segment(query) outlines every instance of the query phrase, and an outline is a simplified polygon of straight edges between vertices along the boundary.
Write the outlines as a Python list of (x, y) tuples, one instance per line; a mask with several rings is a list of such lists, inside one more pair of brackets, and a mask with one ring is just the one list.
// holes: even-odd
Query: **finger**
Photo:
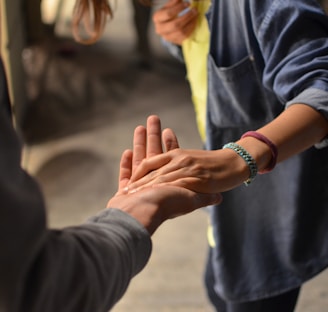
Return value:
[(181, 16), (176, 18), (174, 23), (170, 23), (170, 25), (167, 25), (173, 27), (173, 29), (180, 29), (180, 32), (183, 34), (189, 34), (190, 30), (190, 29), (194, 29), (197, 23), (198, 12), (197, 9), (193, 8), (191, 8), (187, 13)]
[(190, 14), (187, 14), (186, 19), (184, 22), (185, 24), (184, 31), (184, 35), (187, 37), (189, 37), (194, 31), (196, 27), (197, 23), (197, 21), (198, 13), (196, 9), (192, 9), (194, 10), (191, 10)]
[(156, 116), (154, 115), (147, 118), (147, 149), (146, 156), (147, 158), (163, 153), (161, 135), (161, 124), (160, 119)]
[(163, 7), (164, 9), (164, 7), (167, 8), (172, 7), (174, 6), (184, 4), (182, 5), (186, 4), (190, 4), (189, 3), (182, 0), (172, 0), (168, 1)]
[(176, 173), (169, 173), (166, 175), (157, 173), (159, 172), (157, 171), (153, 171), (155, 172), (152, 172), (146, 176), (141, 178), (134, 182), (128, 184), (126, 188), (126, 192), (128, 193), (132, 193), (140, 191), (144, 189), (161, 186), (167, 185), (179, 187), (183, 187), (192, 191), (196, 191), (191, 187), (196, 183), (193, 183), (189, 181), (188, 183), (188, 187), (185, 187), (185, 186), (187, 182), (183, 181), (187, 178), (181, 179), (177, 177)]
[(219, 193), (210, 194), (206, 194), (194, 192), (184, 188), (173, 186), (166, 185), (164, 186), (157, 186), (153, 188), (148, 188), (143, 190), (139, 192), (145, 199), (151, 192), (152, 194), (156, 193), (157, 198), (160, 198), (161, 206), (161, 222), (166, 221), (164, 220), (175, 218), (175, 217), (187, 214), (199, 208), (214, 204), (218, 204), (222, 202), (222, 195)]
[(147, 131), (145, 127), (143, 126), (137, 126), (134, 132), (133, 145), (133, 153), (132, 168), (132, 172), (134, 172), (139, 165), (146, 156), (147, 143), (146, 140)]
[[(132, 193), (138, 191), (142, 189), (152, 187), (161, 184), (161, 185), (168, 184), (183, 187), (195, 191), (199, 189), (193, 187), (199, 185), (199, 178), (190, 176), (186, 168), (182, 168), (178, 165), (170, 163), (170, 157), (168, 158), (162, 157), (153, 162), (156, 156), (146, 160), (141, 164), (137, 170), (133, 175), (130, 180), (128, 185), (125, 190), (125, 192)], [(147, 172), (145, 171), (144, 166), (150, 171)], [(204, 193), (210, 193), (207, 191), (200, 190)], [(163, 156), (168, 155), (166, 154), (162, 154)], [(166, 165), (169, 163), (171, 165)]]
[(173, 130), (166, 128), (168, 129), (164, 129), (162, 133), (162, 141), (165, 147), (165, 150), (168, 151), (178, 148), (179, 148), (179, 144), (176, 136)]
[[(183, 33), (183, 29), (187, 27), (190, 24), (195, 24), (197, 21), (198, 12), (196, 8), (190, 8), (185, 14), (181, 13), (186, 10), (184, 10), (180, 11), (176, 17), (171, 22), (165, 23), (166, 29), (166, 31), (170, 31), (179, 30)], [(180, 14), (181, 16), (178, 15)]]
[[(173, 188), (180, 189), (181, 194), (186, 198), (189, 197), (190, 201), (189, 209), (188, 210), (190, 211), (210, 205), (216, 204), (220, 204), (222, 201), (222, 197), (221, 193), (216, 193), (208, 194), (195, 192), (181, 187), (175, 187)], [(157, 186), (158, 188), (165, 187), (169, 187), (167, 186)], [(183, 214), (187, 213), (188, 211), (184, 210)], [(185, 206), (186, 207), (182, 209), (186, 209), (187, 207)]]
[(197, 24), (197, 19), (198, 13), (196, 9), (191, 9), (188, 13), (181, 17), (175, 19), (168, 23), (160, 24), (155, 24), (155, 30), (157, 34), (158, 34), (166, 40), (173, 43), (180, 44), (187, 38), (192, 34)]
[(152, 175), (154, 170), (156, 171), (163, 170), (163, 166), (167, 165), (172, 159), (169, 153), (164, 153), (162, 154), (156, 155), (150, 158), (148, 158), (144, 159), (142, 163), (137, 167), (135, 171), (132, 172), (131, 182), (138, 180), (146, 175), (149, 180), (151, 176)]
[(165, 23), (174, 19), (178, 16), (179, 13), (191, 5), (187, 3), (182, 1), (175, 1), (173, 2), (168, 4), (164, 6), (153, 14), (153, 21), (155, 24), (160, 23)]
[(132, 173), (132, 151), (130, 150), (125, 150), (122, 154), (120, 162), (119, 175), (118, 187), (119, 191), (125, 187), (128, 183), (131, 177)]
[(199, 179), (192, 177), (187, 177), (179, 178), (181, 174), (178, 170), (177, 172), (173, 172), (165, 175), (159, 175), (155, 176), (150, 180), (147, 179), (148, 176), (142, 178), (137, 181), (127, 185), (124, 190), (125, 193), (131, 193), (139, 192), (145, 189), (157, 187), (171, 186), (186, 189), (190, 191), (199, 193), (208, 194), (216, 194), (217, 192), (213, 192), (204, 186), (200, 183)]
[(211, 194), (195, 193), (194, 203), (195, 207), (194, 208), (196, 209), (211, 205), (218, 204), (220, 204), (222, 201), (222, 196), (220, 193), (216, 194)]

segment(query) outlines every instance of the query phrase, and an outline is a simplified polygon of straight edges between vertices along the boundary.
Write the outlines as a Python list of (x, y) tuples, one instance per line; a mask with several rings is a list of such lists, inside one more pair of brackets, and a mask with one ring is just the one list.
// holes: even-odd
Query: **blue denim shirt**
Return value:
[[(207, 15), (211, 33), (208, 67), (207, 149), (217, 149), (227, 142), (238, 140), (244, 131), (255, 130), (273, 119), (288, 106), (297, 103), (304, 103), (319, 111), (328, 119), (328, 19), (315, 0), (214, 0)], [(328, 148), (318, 149), (314, 147), (279, 164), (272, 173), (258, 176), (249, 187), (242, 186), (225, 194), (221, 206), (209, 208), (216, 244), (211, 259), (215, 282), (215, 291), (225, 299), (235, 301), (248, 301), (273, 296), (297, 287), (328, 266)]]
[[(275, 116), (287, 105), (298, 102), (306, 103), (321, 111), (328, 118), (327, 92), (328, 88), (328, 20), (316, 1), (293, 0), (240, 0), (234, 1), (214, 0), (211, 9), (208, 13), (211, 35), (209, 62), (209, 100), (210, 110), (209, 119), (219, 127), (234, 127), (264, 124)], [(322, 99), (318, 102), (318, 95), (312, 100), (312, 88), (319, 90)]]

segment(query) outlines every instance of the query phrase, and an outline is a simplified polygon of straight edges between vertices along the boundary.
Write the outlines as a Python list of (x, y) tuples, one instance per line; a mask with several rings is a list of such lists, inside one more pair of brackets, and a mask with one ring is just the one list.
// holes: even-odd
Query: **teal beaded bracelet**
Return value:
[(250, 171), (250, 175), (249, 178), (243, 183), (247, 186), (253, 181), (256, 176), (258, 171), (256, 162), (255, 161), (251, 155), (241, 146), (233, 142), (232, 142), (225, 144), (223, 147), (223, 149), (227, 148), (231, 149), (237, 153), (238, 155), (242, 157), (248, 166)]

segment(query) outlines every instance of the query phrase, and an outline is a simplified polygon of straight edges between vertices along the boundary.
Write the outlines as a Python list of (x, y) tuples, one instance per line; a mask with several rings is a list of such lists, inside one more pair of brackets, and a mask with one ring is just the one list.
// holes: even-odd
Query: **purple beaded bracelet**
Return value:
[(267, 137), (260, 133), (255, 131), (249, 131), (245, 133), (240, 137), (243, 138), (248, 137), (252, 137), (257, 139), (268, 145), (270, 149), (272, 157), (270, 162), (267, 168), (264, 169), (259, 172), (261, 174), (267, 173), (273, 170), (276, 164), (278, 155), (278, 150), (275, 144), (267, 138)]

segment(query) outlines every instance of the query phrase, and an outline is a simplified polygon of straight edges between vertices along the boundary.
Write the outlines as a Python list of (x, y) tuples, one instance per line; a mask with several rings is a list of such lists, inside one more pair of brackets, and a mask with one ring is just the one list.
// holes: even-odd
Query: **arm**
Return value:
[(107, 209), (80, 226), (68, 227), (61, 230), (55, 230), (45, 229), (39, 233), (43, 239), (29, 255), (28, 259), (24, 258), (25, 254), (20, 254), (25, 270), (24, 278), (21, 291), (21, 300), (13, 299), (20, 304), (19, 311), (102, 311), (108, 311), (123, 295), (133, 277), (145, 267), (151, 252), (151, 241), (148, 233), (142, 225), (129, 215), (117, 209)]
[[(249, 168), (240, 156), (233, 151), (228, 149), (222, 149), (214, 151), (190, 150), (178, 149), (147, 159), (142, 162), (132, 178), (130, 184), (126, 187), (126, 191), (137, 190), (141, 189), (146, 186), (169, 183), (173, 185), (187, 187), (195, 191), (214, 193), (226, 191), (238, 186), (242, 184), (249, 176)], [(307, 105), (299, 104), (295, 104), (288, 108), (278, 117), (273, 121), (262, 128), (257, 130), (273, 141), (277, 145), (278, 151), (278, 163), (296, 154), (301, 152), (317, 143), (328, 135), (328, 121), (322, 114)], [(252, 155), (256, 162), (259, 170), (265, 169), (268, 165), (271, 159), (271, 152), (267, 145), (256, 139), (247, 137), (236, 142), (242, 146)]]
[[(9, 311), (80, 311), (108, 311), (123, 295), (132, 277), (144, 267), (148, 260), (151, 250), (150, 235), (166, 220), (192, 211), (197, 208), (219, 201), (221, 197), (197, 194), (177, 187), (152, 188), (136, 194), (124, 195), (120, 189), (126, 185), (132, 172), (142, 158), (161, 152), (159, 120), (155, 118), (155, 123), (150, 122), (147, 140), (145, 136), (146, 130), (140, 126), (135, 134), (133, 156), (129, 150), (123, 154), (121, 162), (118, 193), (108, 202), (108, 208), (91, 218), (84, 224), (59, 230), (49, 230), (46, 225), (43, 199), (37, 185), (19, 166), (19, 145), (13, 144), (14, 132), (12, 128), (4, 130), (9, 123), (0, 123), (0, 133), (4, 140), (0, 141), (0, 147), (6, 149), (6, 153), (1, 153), (0, 172), (0, 196), (1, 200), (0, 237), (0, 308)], [(178, 146), (172, 131), (167, 130), (163, 132), (164, 145), (169, 149)]]
[(37, 184), (20, 167), (20, 149), (19, 144), (9, 120), (9, 114), (3, 114), (3, 104), (0, 108), (0, 179), (0, 292), (0, 310), (7, 311), (106, 311), (115, 304), (125, 291), (132, 277), (144, 267), (148, 260), (151, 250), (151, 243), (149, 234), (139, 222), (124, 212), (114, 209), (108, 209), (93, 217), (86, 223), (79, 226), (66, 228), (59, 230), (52, 230), (47, 227), (45, 219), (45, 205), (40, 191)]
[[(323, 140), (328, 134), (328, 120), (320, 113), (308, 105), (302, 104), (294, 104), (288, 108), (272, 122), (261, 128), (258, 131), (271, 139), (275, 143), (278, 148), (278, 162), (280, 162), (307, 149)], [(250, 152), (255, 158), (260, 170), (266, 168), (271, 158), (271, 154), (267, 145), (253, 138), (245, 138), (237, 142)]]
[[(137, 127), (135, 131), (133, 154), (130, 150), (125, 152), (126, 157), (131, 157), (133, 161), (127, 161), (123, 158), (121, 164), (121, 176), (120, 189), (114, 198), (109, 201), (108, 206), (113, 207), (117, 207), (131, 215), (147, 228), (151, 234), (166, 220), (191, 212), (196, 209), (207, 205), (211, 202), (217, 202), (221, 201), (221, 196), (216, 193), (213, 197), (209, 197), (204, 194), (196, 194), (180, 187), (171, 186), (152, 188), (152, 191), (146, 188), (140, 192), (134, 192), (128, 195), (124, 190), (128, 184), (132, 173), (138, 170), (144, 159), (151, 158), (163, 153), (161, 139), (161, 130), (160, 121), (157, 116), (150, 116), (147, 121), (147, 130), (141, 126)], [(162, 140), (167, 151), (178, 149), (178, 143), (174, 133), (169, 129), (165, 129), (162, 134)], [(128, 168), (130, 163), (132, 163), (132, 167)]]
[[(248, 1), (253, 6), (251, 10), (253, 26), (265, 63), (263, 74), (263, 83), (264, 87), (271, 89), (286, 106), (286, 110), (274, 120), (258, 130), (276, 144), (278, 149), (278, 163), (301, 152), (319, 142), (328, 135), (328, 103), (327, 99), (328, 85), (327, 79), (328, 67), (327, 49), (328, 45), (327, 35), (328, 33), (327, 18), (316, 5), (304, 7), (304, 1), (294, 2), (284, 2), (277, 6), (270, 6), (271, 1)], [(183, 150), (173, 151), (165, 155), (159, 155), (152, 159), (145, 160), (133, 177), (128, 189), (137, 189), (144, 185), (171, 182), (175, 185), (187, 186), (194, 190), (211, 192), (229, 190), (241, 184), (249, 176), (249, 171), (243, 160), (232, 150), (225, 149), (214, 151), (189, 151)], [(252, 138), (247, 138), (240, 140), (236, 141), (247, 150), (255, 159), (260, 170), (266, 168), (271, 156), (269, 149), (264, 143)], [(258, 14), (260, 7), (267, 5), (266, 23), (262, 23), (264, 14)], [(291, 14), (282, 20), (279, 14)], [(133, 183), (135, 178), (140, 179), (137, 183)], [(141, 180), (140, 177), (151, 172)], [(304, 23), (308, 25), (304, 32)], [(295, 11), (294, 5), (300, 6)]]
[(191, 8), (187, 1), (175, 0), (169, 0), (164, 6), (154, 13), (153, 18), (154, 25), (156, 33), (161, 37), (163, 45), (166, 47), (170, 54), (183, 63), (184, 61), (182, 53), (181, 45), (184, 40), (189, 37), (194, 30), (196, 26), (197, 18), (198, 14), (196, 9)]

